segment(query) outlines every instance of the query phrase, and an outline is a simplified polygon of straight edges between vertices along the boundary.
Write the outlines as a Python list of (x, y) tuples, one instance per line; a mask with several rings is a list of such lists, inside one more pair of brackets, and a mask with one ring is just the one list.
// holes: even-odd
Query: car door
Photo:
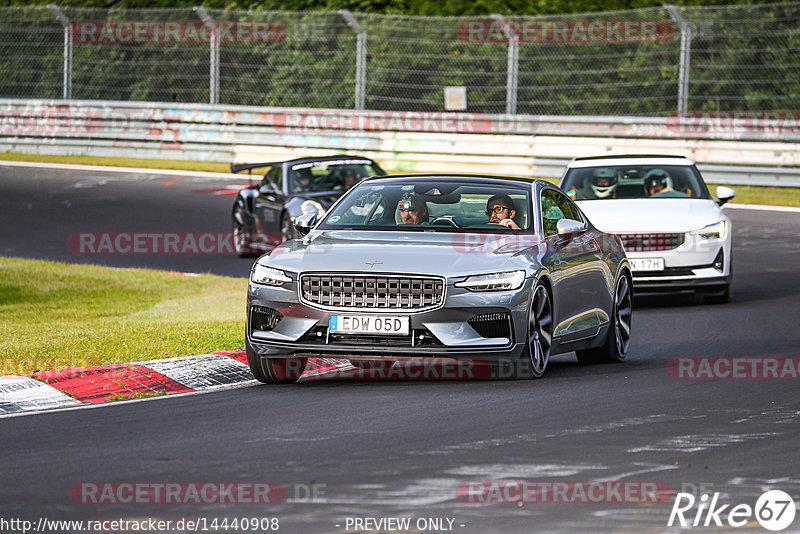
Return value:
[(596, 232), (587, 224), (587, 230), (569, 238), (560, 237), (557, 232), (558, 220), (567, 219), (587, 223), (579, 209), (566, 195), (556, 189), (546, 188), (541, 191), (540, 200), (542, 228), (547, 248), (543, 260), (544, 266), (550, 271), (554, 293), (553, 297), (556, 322), (554, 336), (561, 345), (593, 336), (598, 332), (600, 325), (608, 320), (602, 304), (604, 293), (607, 289), (604, 280), (604, 266)]
[(274, 165), (266, 172), (264, 177), (259, 184), (259, 190), (254, 207), (257, 228), (260, 235), (267, 243), (278, 244), (282, 242), (280, 225), (282, 212), (286, 197), (283, 191), (283, 170), (281, 165)]

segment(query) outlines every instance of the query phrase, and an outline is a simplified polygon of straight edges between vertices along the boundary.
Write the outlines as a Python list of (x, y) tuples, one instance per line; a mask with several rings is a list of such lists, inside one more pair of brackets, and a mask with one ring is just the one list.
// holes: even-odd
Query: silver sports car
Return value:
[(295, 227), (304, 237), (286, 242), (255, 261), (248, 286), (246, 346), (249, 364), (256, 379), (266, 383), (295, 382), (304, 370), (309, 355), (347, 359), (361, 369), (391, 361), (432, 361), (480, 362), (496, 377), (542, 377), (551, 355), (575, 350), (581, 363), (623, 361), (630, 343), (632, 302), (631, 272), (619, 236), (598, 232), (569, 197), (548, 182), (472, 175), (417, 175), (367, 178), (340, 198), (319, 221), (317, 211), (297, 217)]

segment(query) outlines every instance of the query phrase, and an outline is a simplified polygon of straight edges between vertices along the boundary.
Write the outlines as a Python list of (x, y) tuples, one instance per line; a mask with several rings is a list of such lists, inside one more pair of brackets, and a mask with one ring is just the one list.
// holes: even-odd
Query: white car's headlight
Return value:
[(250, 280), (254, 283), (275, 286), (279, 286), (292, 281), (283, 271), (266, 266), (259, 263), (255, 263), (251, 271)]
[(301, 205), (301, 212), (304, 214), (318, 212), (318, 219), (325, 215), (325, 210), (322, 205), (318, 202), (313, 200), (305, 200)]
[(710, 238), (724, 238), (727, 230), (727, 221), (720, 221), (718, 222), (690, 232), (691, 235), (698, 235), (707, 239)]
[(515, 271), (487, 274), (470, 276), (466, 280), (453, 284), (457, 287), (465, 288), (472, 291), (514, 290), (522, 286), (525, 278), (525, 270)]

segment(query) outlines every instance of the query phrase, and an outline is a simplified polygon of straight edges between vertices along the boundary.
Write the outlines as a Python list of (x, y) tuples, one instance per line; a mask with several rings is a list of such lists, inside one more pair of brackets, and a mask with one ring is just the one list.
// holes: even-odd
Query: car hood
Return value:
[(602, 231), (612, 233), (682, 233), (701, 228), (726, 218), (722, 213), (720, 207), (711, 199), (689, 199), (673, 198), (651, 199), (625, 199), (578, 201), (577, 203), (595, 227)]
[(528, 234), (461, 234), (438, 232), (379, 232), (338, 230), (313, 232), (308, 237), (289, 241), (272, 251), (267, 264), (273, 267), (293, 272), (324, 271), (343, 271), (392, 272), (416, 274), (441, 274), (453, 277), (531, 268), (538, 266), (538, 249), (535, 236)]

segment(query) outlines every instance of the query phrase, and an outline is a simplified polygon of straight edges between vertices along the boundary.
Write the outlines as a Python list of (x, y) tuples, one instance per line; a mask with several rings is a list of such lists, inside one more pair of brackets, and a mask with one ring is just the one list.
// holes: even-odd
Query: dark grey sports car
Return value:
[(551, 354), (577, 351), (579, 362), (621, 362), (625, 357), (630, 341), (632, 301), (631, 272), (619, 237), (597, 231), (573, 202), (561, 190), (545, 181), (468, 175), (419, 175), (369, 178), (351, 189), (320, 218), (316, 211), (296, 218), (295, 227), (305, 238), (290, 240), (257, 260), (252, 269), (248, 291), (246, 346), (249, 364), (256, 379), (266, 383), (294, 382), (304, 370), (309, 355), (348, 359), (361, 369), (390, 360), (482, 362), (495, 376), (542, 377)]
[(293, 225), (294, 218), (305, 213), (317, 212), (321, 215), (350, 187), (369, 176), (387, 174), (373, 161), (366, 158), (350, 156), (330, 156), (326, 157), (303, 158), (280, 162), (248, 164), (231, 164), (231, 171), (235, 173), (257, 169), (265, 169), (263, 178), (259, 182), (241, 190), (237, 195), (232, 210), (233, 241), (238, 255), (245, 256), (260, 254), (293, 237), (297, 237)]

